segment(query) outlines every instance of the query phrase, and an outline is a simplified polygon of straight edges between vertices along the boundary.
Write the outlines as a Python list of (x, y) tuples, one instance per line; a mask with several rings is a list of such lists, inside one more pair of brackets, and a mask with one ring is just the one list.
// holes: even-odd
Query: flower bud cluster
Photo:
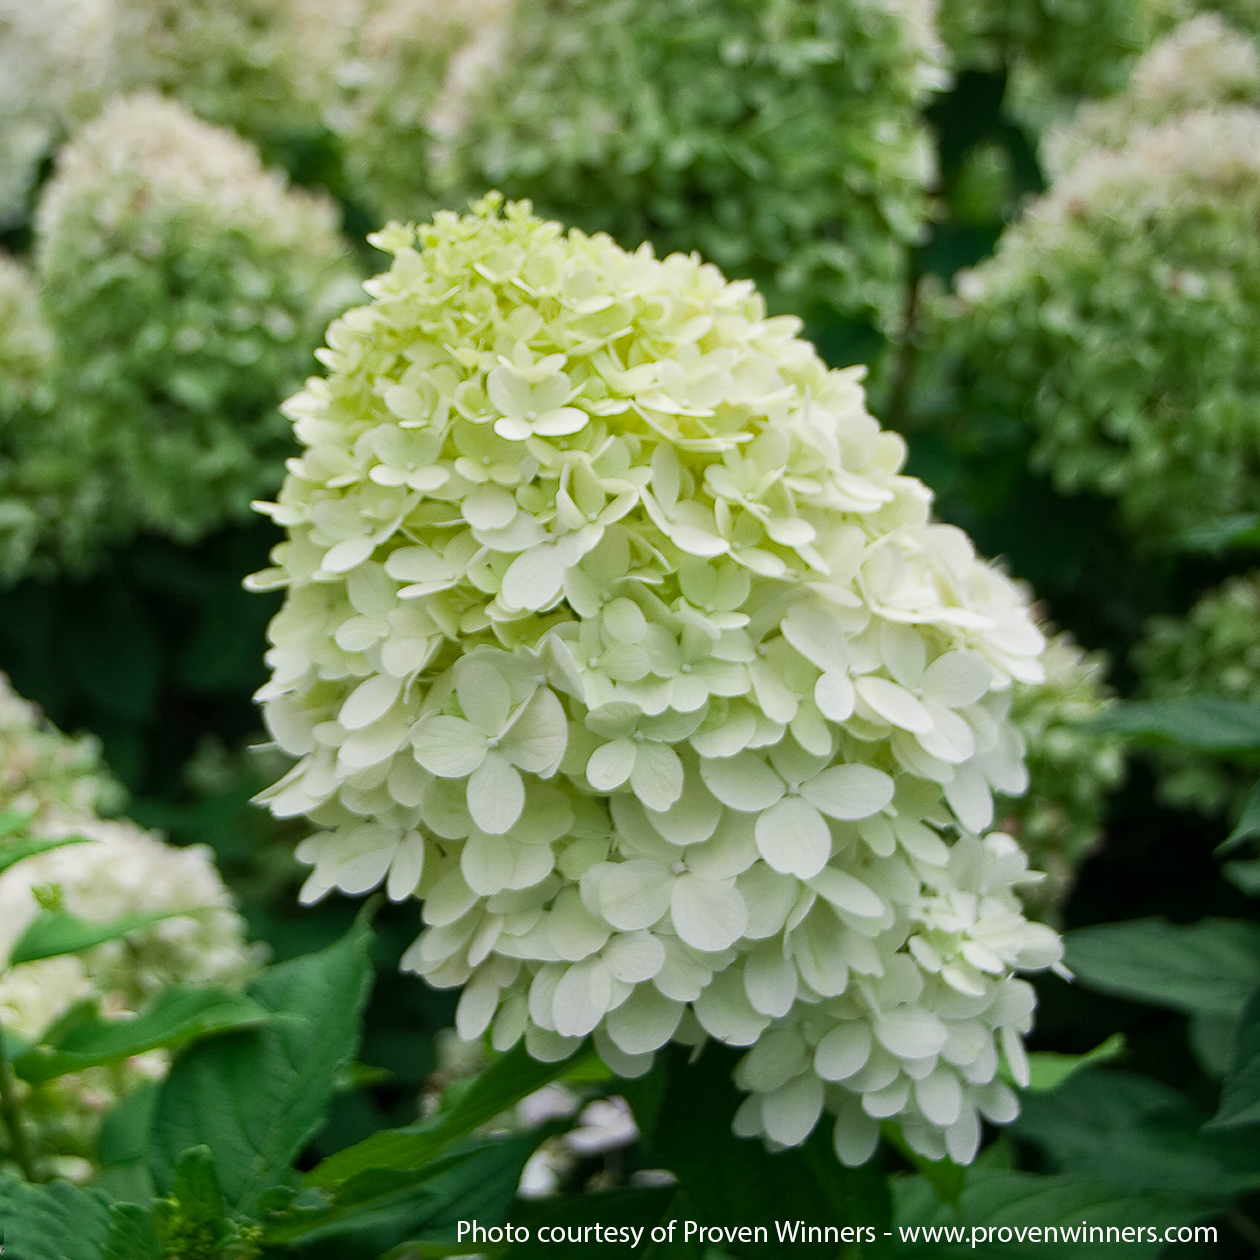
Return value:
[(10, 535), (21, 532), (59, 560), (80, 564), (107, 542), (147, 528), (188, 541), (247, 511), (251, 497), (279, 483), (288, 435), (274, 404), (300, 377), (319, 330), (354, 289), (331, 202), (285, 188), (281, 178), (263, 170), (253, 149), (235, 136), (199, 122), (178, 105), (150, 95), (116, 103), (65, 147), (40, 204), (36, 226), (36, 282), (55, 343), (49, 402), (10, 418), (5, 442), (14, 459), (6, 468), (0, 528), (11, 572), (30, 562)]
[[(1134, 648), (1132, 658), (1140, 680), (1140, 695), (1156, 699), (1196, 695), (1219, 696), (1250, 702), (1260, 701), (1260, 571), (1235, 576), (1203, 595), (1183, 617), (1157, 616), (1148, 620), (1143, 639)], [(1160, 779), (1156, 788), (1163, 800), (1174, 806), (1194, 809), (1206, 815), (1240, 816), (1255, 781), (1254, 768), (1232, 766), (1219, 757), (1177, 749), (1159, 749), (1150, 754)]]
[[(937, 1061), (939, 1020), (969, 1019), (965, 1050), (940, 1068), (962, 1088), (993, 1081), (998, 1030), (1023, 1026), (999, 1001), (1013, 971), (1055, 964), (1058, 938), (1022, 917), (1010, 890), (1031, 877), (1009, 837), (976, 838), (993, 820), (992, 792), (1023, 790), (1022, 742), (1007, 718), (1011, 681), (1038, 682), (1042, 641), (1019, 589), (976, 556), (962, 532), (930, 521), (927, 489), (901, 472), (905, 444), (866, 414), (857, 370), (827, 371), (791, 317), (769, 318), (756, 291), (692, 257), (631, 253), (488, 198), (463, 219), (445, 212), (419, 230), (392, 226), (373, 240), (396, 256), (391, 271), (367, 284), (375, 301), (333, 323), (322, 359), (331, 370), (286, 405), (304, 449), (270, 513), (290, 533), (254, 586), (288, 588), (271, 630), (273, 679), (259, 692), (270, 731), (298, 764), (262, 796), (279, 816), (308, 815), (324, 828), (298, 849), (312, 869), (303, 898), (385, 887), (392, 898), (420, 897), (425, 929), (402, 962), (440, 987), (462, 986), (458, 1030), (560, 1059), (591, 1033), (610, 1067), (635, 1075), (670, 1038), (751, 1046), (787, 1027), (871, 1029), (886, 1015), (907, 1024), (856, 1083), (827, 1093), (828, 1106), (860, 1095), (868, 1115), (903, 1115), (967, 1158), (977, 1102), (959, 1092), (958, 1112), (873, 1094), (901, 1080), (900, 1058)], [(745, 1120), (782, 1144), (802, 1141), (819, 1117), (825, 1077), (797, 1060), (787, 1077), (815, 1080)]]
[(1137, 132), (1122, 149), (1099, 150), (1079, 159), (1003, 236), (995, 256), (957, 280), (958, 299), (944, 313), (944, 339), (957, 359), (963, 409), (1024, 423), (1037, 438), (1032, 457), (1065, 492), (1087, 490), (1116, 498), (1122, 521), (1149, 547), (1213, 518), (1260, 507), (1260, 484), (1254, 474), (1254, 452), (1260, 439), (1260, 395), (1253, 366), (1260, 351), (1260, 241), (1253, 228), (1260, 211), (1260, 111), (1234, 107), (1193, 112)]

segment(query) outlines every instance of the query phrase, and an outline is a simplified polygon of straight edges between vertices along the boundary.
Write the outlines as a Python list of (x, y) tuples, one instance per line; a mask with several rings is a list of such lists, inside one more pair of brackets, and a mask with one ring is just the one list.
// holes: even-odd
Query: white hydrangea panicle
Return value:
[[(992, 1058), (1017, 1059), (1026, 1014), (980, 1019), (1012, 974), (1057, 962), (1057, 937), (1022, 918), (1012, 890), (1030, 877), (1015, 842), (989, 835), (994, 792), (1023, 788), (1022, 743), (1007, 717), (1012, 680), (1038, 681), (1043, 641), (1018, 587), (977, 557), (962, 532), (930, 522), (930, 492), (902, 472), (905, 444), (866, 414), (858, 370), (828, 371), (788, 317), (769, 318), (757, 293), (694, 257), (625, 251), (488, 197), (463, 218), (447, 212), (417, 229), (392, 226), (373, 240), (395, 255), (392, 270), (367, 284), (374, 301), (333, 323), (322, 359), (331, 371), (286, 405), (304, 449), (270, 513), (289, 533), (253, 586), (288, 590), (270, 632), (273, 679), (258, 693), (271, 731), (297, 764), (260, 798), (280, 815), (306, 814), (322, 828), (298, 850), (312, 869), (303, 898), (384, 887), (393, 899), (419, 898), (424, 929), (401, 964), (441, 987), (461, 986), (458, 1032), (558, 1060), (589, 1035), (616, 1072), (637, 1075), (668, 1040), (752, 1046), (853, 1020), (870, 1030), (895, 1006), (906, 1024), (972, 1019)], [(795, 1083), (765, 1114), (794, 1116), (756, 1129), (780, 1144), (804, 1139), (824, 1102), (849, 1105), (806, 1058), (774, 1087)], [(976, 1112), (900, 1102), (883, 1113), (913, 1115), (935, 1142)]]

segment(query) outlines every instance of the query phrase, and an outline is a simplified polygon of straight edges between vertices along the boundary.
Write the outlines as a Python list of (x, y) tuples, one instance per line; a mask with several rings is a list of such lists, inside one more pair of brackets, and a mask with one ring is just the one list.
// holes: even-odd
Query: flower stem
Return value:
[(0, 1033), (0, 1115), (8, 1132), (10, 1144), (10, 1154), (25, 1179), (30, 1183), (36, 1180), (32, 1155), (22, 1121), (15, 1086), (15, 1081), (4, 1053), (3, 1037)]

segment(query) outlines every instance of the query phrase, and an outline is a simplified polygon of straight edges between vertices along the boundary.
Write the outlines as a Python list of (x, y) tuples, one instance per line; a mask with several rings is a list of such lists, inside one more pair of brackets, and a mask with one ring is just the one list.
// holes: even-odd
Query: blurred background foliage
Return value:
[[(868, 362), (874, 414), (910, 437), (910, 469), (936, 491), (936, 509), (1036, 590), (1051, 639), (1047, 683), (1012, 700), (1029, 748), (1032, 789), (1002, 815), (1049, 876), (1034, 910), (1069, 930), (1163, 915), (1175, 924), (1256, 917), (1247, 879), (1225, 880), (1213, 851), (1247, 809), (1255, 751), (1160, 748), (1126, 757), (1122, 734), (1088, 725), (1122, 696), (1260, 698), (1260, 252), (1260, 5), (1172, 0), (360, 0), (0, 0), (0, 670), (62, 730), (90, 734), (119, 788), (99, 802), (182, 845), (210, 844), (255, 938), (279, 961), (321, 946), (347, 930), (354, 906), (336, 899), (299, 910), (295, 830), (248, 803), (277, 773), (251, 701), (277, 596), (245, 593), (240, 579), (264, 565), (278, 532), (247, 506), (279, 485), (292, 446), (276, 404), (311, 371), (324, 327), (381, 261), (362, 238), (388, 218), (419, 219), (497, 187), (587, 231), (608, 230), (626, 247), (699, 250), (734, 276), (755, 278), (775, 311), (795, 310), (832, 366)], [(1132, 987), (1074, 985), (1043, 977), (1034, 1047), (1078, 1054), (1123, 1031), (1129, 1107), (1097, 1141), (1140, 1130), (1143, 1115), (1212, 1110), (1223, 1063), (1191, 1009)], [(407, 908), (389, 908), (378, 918), (378, 979), (360, 1058), (389, 1076), (338, 1098), (319, 1154), (413, 1117), (454, 1003), (394, 969), (417, 926)], [(1084, 1128), (1031, 1106), (1002, 1151), (1036, 1171), (1077, 1167)], [(1222, 1212), (1256, 1212), (1254, 1169), (1231, 1181)], [(1106, 1128), (1090, 1100), (1112, 1075), (1063, 1101)], [(565, 1185), (617, 1173), (570, 1158)], [(1240, 1227), (1217, 1253), (1249, 1255)]]

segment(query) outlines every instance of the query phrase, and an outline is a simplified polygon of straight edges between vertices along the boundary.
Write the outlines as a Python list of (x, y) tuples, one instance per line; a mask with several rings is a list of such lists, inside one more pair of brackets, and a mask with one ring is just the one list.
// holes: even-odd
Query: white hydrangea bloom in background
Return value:
[[(117, 802), (121, 792), (103, 771), (94, 741), (67, 737), (41, 718), (38, 708), (18, 697), (0, 675), (0, 808), (30, 814), (30, 831), (41, 838), (84, 837), (84, 841), (21, 860), (0, 873), (0, 1026), (16, 1037), (35, 1039), (79, 1001), (91, 998), (108, 1017), (129, 1018), (164, 989), (177, 984), (244, 985), (259, 965), (257, 951), (245, 942), (245, 926), (204, 845), (177, 849), (127, 820), (102, 821), (92, 808)], [(168, 1057), (157, 1052), (54, 1079), (27, 1094), (22, 1105), (40, 1166), (49, 1174), (84, 1177), (90, 1173), (100, 1119), (114, 1102), (144, 1080), (164, 1074)], [(186, 909), (197, 913), (173, 918), (79, 954), (7, 966), (11, 951), (46, 904), (54, 904), (90, 922), (105, 922), (136, 913)]]
[[(866, 414), (858, 369), (827, 371), (790, 316), (770, 319), (749, 282), (730, 283), (697, 256), (634, 254), (487, 198), (467, 217), (444, 214), (419, 229), (392, 226), (373, 240), (396, 261), (367, 287), (375, 301), (333, 323), (322, 359), (331, 371), (286, 405), (304, 449), (270, 514), (290, 532), (254, 586), (288, 588), (271, 630), (273, 680), (259, 692), (271, 732), (297, 765), (262, 796), (279, 816), (308, 815), (323, 828), (298, 849), (312, 869), (303, 898), (385, 887), (393, 899), (420, 898), (425, 929), (402, 962), (440, 987), (462, 986), (458, 1031), (557, 1060), (590, 1035), (613, 1070), (634, 1076), (664, 1043), (713, 1037), (735, 1046), (795, 1045), (774, 1070), (740, 1069), (750, 1096), (739, 1125), (784, 1146), (803, 1141), (825, 1109), (837, 1115), (837, 1154), (851, 1163), (866, 1157), (873, 1119), (897, 1115), (919, 1150), (972, 1156), (979, 1113), (1009, 1119), (1014, 1103), (995, 1081), (1001, 1056), (1018, 1079), (1032, 992), (1012, 975), (1058, 962), (1058, 938), (1022, 917), (1013, 890), (1032, 876), (1010, 837), (989, 835), (994, 793), (1023, 790), (1022, 743), (1007, 718), (1011, 680), (1038, 681), (1043, 640), (1017, 587), (977, 556), (961, 531), (930, 522), (928, 489), (901, 473), (905, 444)], [(819, 1049), (835, 1031), (871, 1043), (849, 1072)]]
[(1051, 178), (1058, 178), (1093, 150), (1124, 148), (1141, 128), (1159, 124), (1189, 111), (1233, 105), (1255, 105), (1260, 102), (1260, 54), (1255, 39), (1234, 29), (1218, 14), (1210, 11), (1187, 21), (1151, 48), (1136, 62), (1125, 90), (1112, 97), (1082, 105), (1068, 122), (1051, 131), (1042, 142), (1040, 156)]

